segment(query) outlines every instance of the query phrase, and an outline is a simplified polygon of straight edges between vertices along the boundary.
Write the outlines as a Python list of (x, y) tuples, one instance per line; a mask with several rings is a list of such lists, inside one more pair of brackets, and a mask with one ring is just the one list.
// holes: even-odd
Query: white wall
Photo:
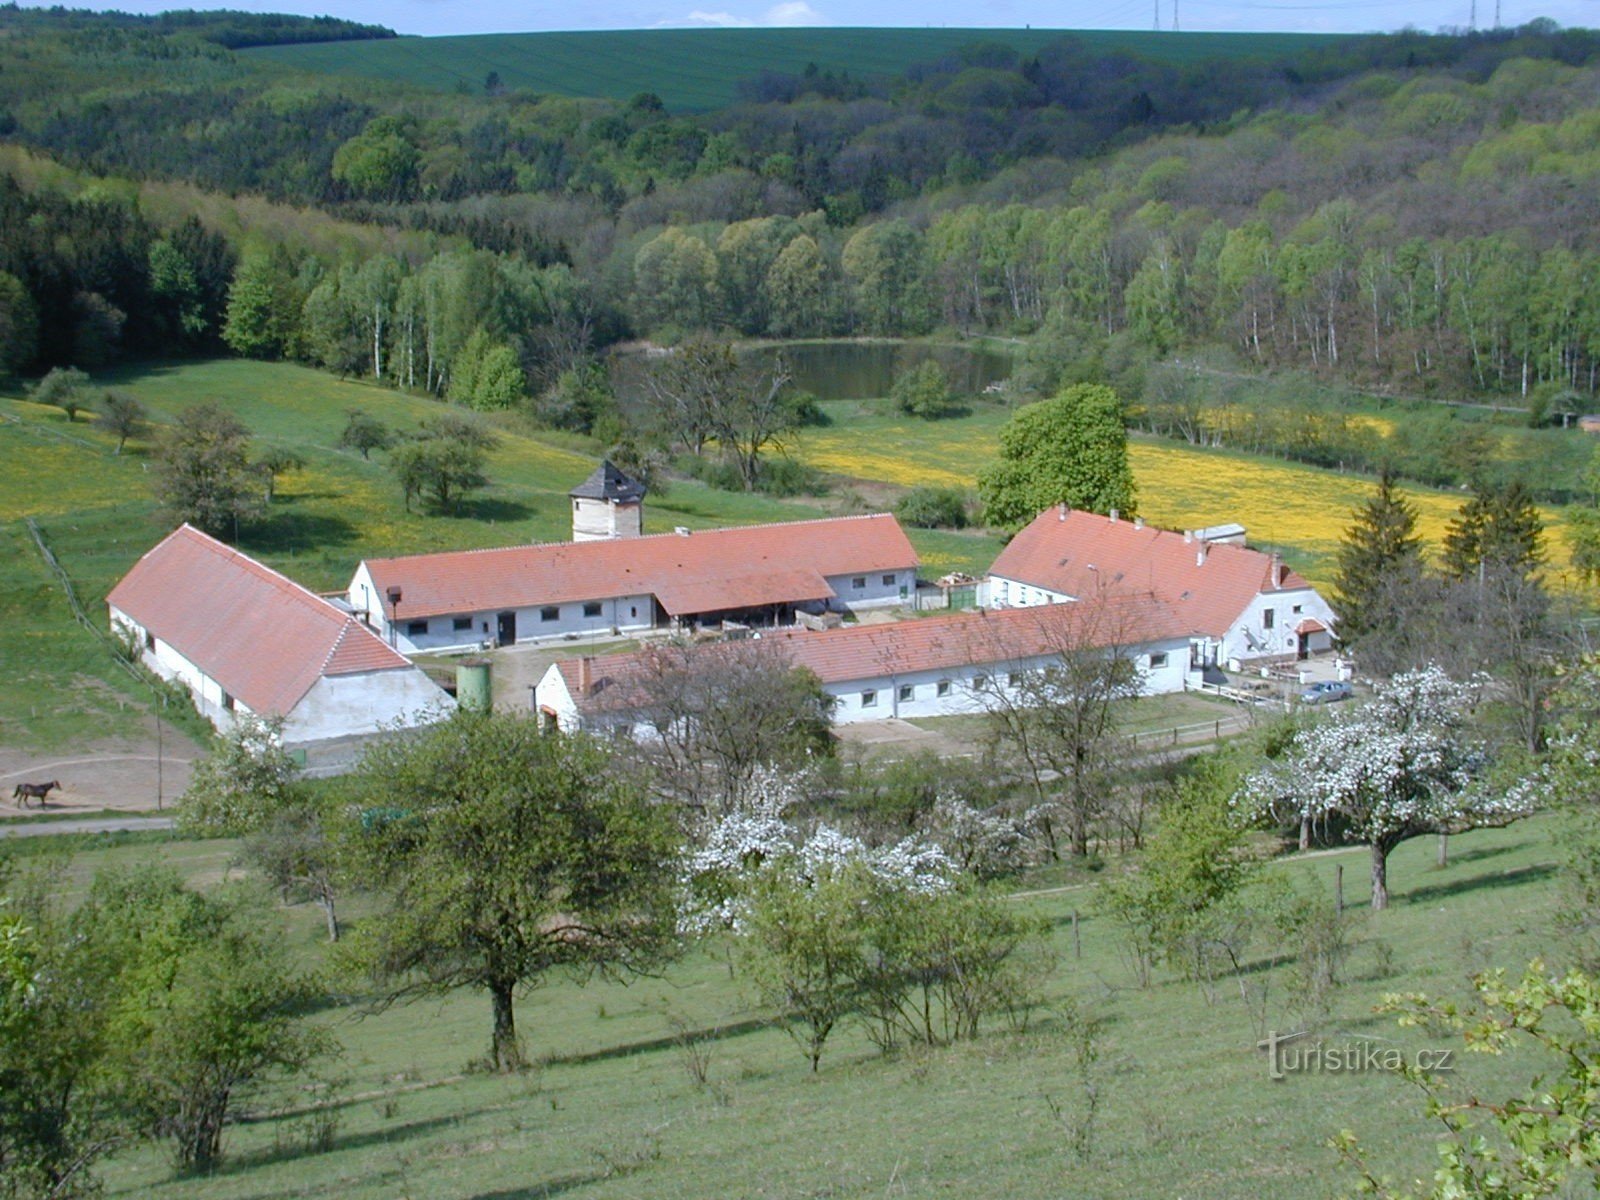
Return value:
[[(1294, 630), (1302, 620), (1314, 619), (1333, 629), (1335, 619), (1333, 611), (1314, 589), (1307, 588), (1290, 591), (1258, 594), (1224, 634), (1222, 658), (1244, 660), (1295, 656), (1299, 642)], [(1266, 628), (1265, 615), (1269, 609), (1273, 615), (1273, 628)]]
[[(408, 617), (403, 596), (399, 607), (397, 632), (391, 637), (387, 602), (371, 604), (369, 620), (374, 631), (404, 654), (437, 650), (470, 649), (498, 636), (498, 614), (502, 611), (515, 611), (517, 643), (576, 635), (609, 633), (613, 627), (627, 632), (652, 629), (654, 602), (649, 595), (571, 602), (554, 605), (480, 611), (412, 619)], [(363, 564), (353, 578), (346, 597), (357, 612), (369, 608), (369, 597), (383, 598)], [(426, 624), (426, 632), (408, 633), (416, 620)], [(544, 620), (544, 608), (556, 608), (557, 616), (552, 620)], [(598, 605), (598, 614), (585, 616), (587, 606)], [(457, 628), (458, 621), (465, 621), (467, 628)]]
[(178, 682), (190, 692), (197, 710), (219, 730), (225, 730), (231, 726), (236, 713), (252, 712), (242, 701), (229, 697), (221, 685), (169, 644), (158, 638), (150, 646), (146, 629), (116, 607), (109, 607), (112, 628), (128, 633), (138, 640), (144, 665), (162, 679)]
[[(995, 686), (1006, 687), (1010, 673), (1047, 666), (1055, 656), (1042, 656), (1024, 660), (970, 665), (943, 670), (890, 674), (824, 684), (822, 689), (836, 699), (832, 722), (839, 725), (894, 718), (921, 718), (986, 712)], [(1151, 643), (1133, 650), (1141, 675), (1141, 695), (1158, 695), (1184, 691), (1188, 674), (1189, 644), (1187, 637)], [(533, 705), (536, 712), (553, 711), (561, 730), (584, 728), (595, 731), (631, 721), (624, 713), (584, 720), (558, 668), (552, 664), (534, 690)], [(865, 704), (863, 692), (875, 692), (874, 702)], [(987, 685), (979, 687), (977, 676), (989, 676)], [(595, 668), (603, 674), (603, 659)], [(902, 688), (911, 692), (902, 698)], [(948, 684), (941, 695), (940, 684)]]
[(372, 734), (387, 730), (435, 723), (448, 717), (456, 702), (419, 670), (414, 668), (320, 677), (285, 719), (284, 744)]
[(1017, 608), (1066, 602), (1076, 599), (1070, 595), (999, 576), (990, 575), (987, 581), (987, 597), (983, 602), (986, 607), (1003, 608)]
[[(823, 685), (824, 690), (835, 697), (834, 724), (846, 724), (892, 718), (909, 719), (985, 712), (994, 699), (994, 688), (1008, 689), (1010, 674), (1049, 666), (1055, 656), (1043, 656), (1024, 660), (970, 665), (945, 670), (884, 675)], [(1183, 692), (1188, 671), (1189, 649), (1188, 639), (1170, 639), (1137, 648), (1134, 656), (1141, 673), (1141, 696)], [(865, 703), (868, 690), (876, 693), (873, 703)], [(977, 676), (988, 676), (985, 686), (977, 686)], [(949, 685), (941, 696), (940, 684)], [(909, 697), (903, 696), (903, 689), (910, 689)]]
[(835, 609), (886, 607), (912, 602), (916, 586), (916, 570), (912, 568), (880, 569), (852, 574), (825, 576), (826, 581), (833, 589), (838, 598), (829, 605)]

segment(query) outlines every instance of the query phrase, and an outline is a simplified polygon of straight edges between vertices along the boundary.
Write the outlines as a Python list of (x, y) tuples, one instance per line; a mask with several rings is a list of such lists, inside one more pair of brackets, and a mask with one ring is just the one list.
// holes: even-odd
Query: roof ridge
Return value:
[[(455, 550), (428, 551), (416, 554), (359, 560), (367, 564), (405, 561), (410, 559), (440, 557), (447, 555), (479, 555), (539, 549), (613, 544), (620, 541), (635, 543), (683, 536), (675, 531), (649, 534), (627, 539), (599, 539), (581, 542), (572, 540), (522, 543), (503, 546), (470, 548)], [(890, 511), (782, 521), (771, 521), (752, 524), (715, 526), (706, 529), (692, 530), (691, 534), (712, 534), (745, 530), (754, 530), (886, 518), (898, 521)]]

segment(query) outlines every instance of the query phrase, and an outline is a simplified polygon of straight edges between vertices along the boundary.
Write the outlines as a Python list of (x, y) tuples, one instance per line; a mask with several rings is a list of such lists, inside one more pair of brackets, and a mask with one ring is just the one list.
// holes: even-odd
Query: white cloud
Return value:
[(825, 24), (825, 17), (803, 0), (787, 0), (775, 5), (766, 12), (761, 23), (768, 26), (812, 26)]
[(824, 24), (826, 18), (804, 0), (781, 0), (755, 19), (724, 11), (693, 10), (684, 18), (666, 20), (658, 23), (657, 27), (693, 27), (738, 28), (812, 26)]

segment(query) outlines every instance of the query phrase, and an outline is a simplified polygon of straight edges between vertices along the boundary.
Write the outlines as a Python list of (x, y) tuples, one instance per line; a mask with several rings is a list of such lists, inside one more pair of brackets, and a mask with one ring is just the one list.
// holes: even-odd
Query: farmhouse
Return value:
[(284, 746), (303, 755), (308, 771), (327, 774), (353, 762), (362, 739), (384, 730), (437, 721), (455, 703), (425, 675), (345, 611), (244, 554), (185, 524), (144, 555), (111, 592), (107, 600), (112, 627), (137, 642), (145, 665), (163, 678), (177, 681), (189, 690), (199, 711), (221, 729), (242, 713), (284, 718)]
[(1238, 526), (1183, 533), (1146, 526), (1141, 520), (1126, 521), (1060, 506), (1043, 512), (1008, 544), (989, 569), (988, 603), (1000, 609), (1045, 605), (1130, 593), (1151, 593), (1184, 621), (1191, 636), (1190, 657), (1194, 667), (1300, 658), (1331, 649), (1336, 614), (1310, 584), (1272, 555), (1245, 547)]
[[(896, 605), (914, 593), (919, 559), (893, 515), (880, 514), (698, 531), (679, 528), (675, 532), (362, 561), (348, 588), (348, 603), (383, 638), (404, 652), (517, 642), (579, 634), (640, 631), (666, 627), (686, 630), (731, 621), (769, 627), (793, 622), (795, 612)], [(585, 497), (575, 495), (575, 519), (591, 529), (601, 518), (576, 506)]]
[[(834, 721), (843, 724), (890, 718), (928, 717), (985, 711), (1016, 682), (1017, 674), (1059, 662), (1063, 654), (1088, 651), (1127, 657), (1138, 670), (1142, 695), (1183, 691), (1189, 672), (1188, 622), (1154, 596), (1124, 595), (1102, 603), (950, 614), (914, 620), (822, 630), (786, 629), (762, 633), (761, 640), (797, 668), (810, 670), (835, 700)], [(560, 729), (617, 730), (642, 736), (653, 650), (627, 654), (565, 660), (552, 665), (534, 689), (533, 705), (544, 721)], [(695, 653), (708, 656), (726, 652), (728, 643), (702, 645)]]

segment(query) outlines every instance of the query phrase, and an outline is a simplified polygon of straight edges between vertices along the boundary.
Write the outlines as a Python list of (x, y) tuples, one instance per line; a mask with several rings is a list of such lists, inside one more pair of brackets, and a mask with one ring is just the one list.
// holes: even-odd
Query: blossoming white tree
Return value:
[(1387, 858), (1396, 845), (1419, 835), (1507, 823), (1530, 810), (1527, 796), (1473, 786), (1485, 761), (1482, 750), (1466, 731), (1465, 718), (1476, 699), (1477, 686), (1455, 682), (1436, 666), (1399, 675), (1377, 688), (1370, 702), (1349, 707), (1296, 733), (1282, 757), (1249, 778), (1236, 801), (1258, 814), (1315, 822), (1337, 817), (1345, 824), (1347, 837), (1371, 848), (1371, 908), (1388, 907)]

